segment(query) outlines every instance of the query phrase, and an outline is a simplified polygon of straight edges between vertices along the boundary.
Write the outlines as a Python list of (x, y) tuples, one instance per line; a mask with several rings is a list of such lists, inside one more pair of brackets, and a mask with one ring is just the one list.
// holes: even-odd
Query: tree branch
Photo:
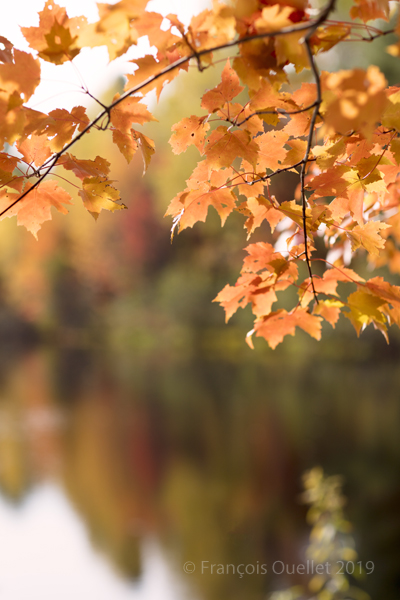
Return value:
[[(98, 123), (105, 117), (109, 121), (112, 109), (132, 95), (142, 90), (148, 85), (153, 83), (165, 75), (189, 62), (190, 60), (195, 59), (200, 70), (201, 57), (223, 49), (230, 48), (256, 40), (281, 36), (301, 31), (308, 32), (305, 39), (311, 67), (317, 84), (317, 99), (315, 103), (314, 110), (310, 125), (306, 157), (297, 165), (302, 165), (301, 177), (302, 187), (302, 198), (304, 214), (306, 202), (304, 187), (304, 181), (305, 169), (312, 140), (313, 132), (321, 100), (321, 94), (319, 76), (310, 47), (309, 39), (321, 23), (325, 21), (334, 7), (335, 0), (330, 0), (317, 18), (298, 25), (283, 28), (277, 31), (267, 32), (236, 39), (226, 43), (197, 51), (193, 49), (192, 53), (174, 62), (136, 86), (128, 90), (112, 103), (107, 106), (77, 135), (58, 152), (44, 162), (36, 171), (40, 172), (45, 170), (35, 183), (9, 206), (0, 212), (0, 217), (23, 199), (43, 181), (56, 165), (61, 156), (73, 146)], [(311, 270), (306, 243), (306, 254), (309, 271)], [(302, 112), (313, 108), (311, 106), (297, 112)], [(304, 231), (306, 240), (305, 220), (304, 222)], [(287, 169), (277, 170), (276, 174)], [(267, 179), (273, 175), (263, 178), (262, 181)]]
[(334, 8), (336, 0), (330, 0), (322, 11), (314, 24), (308, 31), (305, 37), (304, 41), (311, 69), (313, 73), (316, 85), (317, 95), (313, 112), (310, 122), (309, 134), (308, 134), (306, 151), (301, 166), (300, 177), (303, 227), (305, 250), (305, 257), (313, 292), (316, 303), (318, 303), (318, 299), (314, 284), (309, 252), (307, 242), (307, 229), (306, 218), (307, 200), (305, 190), (305, 178), (306, 168), (308, 161), (308, 156), (311, 149), (315, 125), (322, 99), (320, 76), (312, 51), (310, 41), (313, 34), (320, 24), (326, 20)]

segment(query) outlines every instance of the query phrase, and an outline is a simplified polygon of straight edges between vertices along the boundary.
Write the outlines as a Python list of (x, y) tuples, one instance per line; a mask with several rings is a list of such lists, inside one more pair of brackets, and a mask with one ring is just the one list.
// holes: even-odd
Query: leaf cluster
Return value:
[[(220, 49), (230, 52), (218, 83), (201, 97), (202, 114), (185, 116), (173, 126), (170, 144), (175, 155), (194, 145), (201, 159), (187, 181), (187, 187), (173, 199), (166, 213), (173, 219), (172, 235), (207, 219), (210, 205), (217, 211), (223, 226), (231, 213), (240, 213), (248, 240), (261, 225), (268, 224), (271, 233), (265, 241), (248, 244), (240, 277), (234, 286), (227, 285), (215, 299), (225, 308), (227, 320), (240, 308), (250, 304), (256, 320), (246, 339), (252, 347), (252, 335), (265, 338), (272, 349), (299, 327), (318, 340), (324, 320), (334, 327), (342, 312), (351, 321), (358, 335), (370, 323), (387, 338), (388, 324), (400, 324), (400, 289), (377, 276), (367, 281), (348, 266), (354, 254), (363, 252), (372, 266), (388, 265), (393, 272), (400, 273), (400, 223), (399, 219), (400, 177), (400, 87), (388, 87), (384, 76), (376, 66), (328, 73), (319, 71), (316, 56), (340, 44), (362, 39), (369, 41), (389, 33), (368, 23), (377, 19), (389, 20), (389, 0), (355, 0), (347, 22), (334, 21), (335, 0), (317, 11), (305, 0), (235, 0), (230, 3), (215, 1), (212, 7), (193, 17), (187, 28), (173, 13), (166, 16), (147, 10), (147, 0), (121, 0), (115, 4), (99, 4), (99, 20), (91, 24), (83, 17), (69, 18), (65, 9), (48, 0), (39, 15), (39, 26), (21, 28), (33, 52), (21, 52), (2, 36), (0, 55), (0, 218), (13, 216), (36, 236), (42, 223), (51, 218), (51, 206), (64, 213), (72, 198), (60, 182), (71, 172), (80, 180), (79, 194), (87, 210), (97, 219), (102, 210), (116, 211), (126, 208), (110, 176), (110, 163), (99, 155), (93, 160), (71, 154), (72, 147), (93, 129), (112, 131), (112, 140), (128, 163), (138, 151), (142, 154), (145, 172), (155, 151), (154, 143), (141, 128), (154, 119), (143, 99), (154, 88), (158, 99), (165, 86), (191, 65), (201, 72), (217, 63)], [(41, 60), (58, 65), (73, 60), (84, 48), (106, 45), (111, 60), (122, 56), (144, 36), (156, 51), (133, 61), (135, 72), (127, 75), (126, 89), (107, 106), (98, 101), (102, 111), (91, 121), (82, 106), (45, 113), (29, 108), (29, 101), (40, 82)], [(296, 173), (299, 182), (292, 201), (282, 201), (272, 193), (273, 177), (283, 173)], [(297, 291), (297, 302), (289, 310), (279, 304), (282, 293), (293, 286)], [(312, 78), (296, 88), (290, 74), (309, 70)], [(339, 293), (341, 282), (352, 283), (354, 290), (346, 297)], [(387, 49), (393, 56), (399, 53), (398, 43)], [(325, 269), (316, 275), (316, 261)]]

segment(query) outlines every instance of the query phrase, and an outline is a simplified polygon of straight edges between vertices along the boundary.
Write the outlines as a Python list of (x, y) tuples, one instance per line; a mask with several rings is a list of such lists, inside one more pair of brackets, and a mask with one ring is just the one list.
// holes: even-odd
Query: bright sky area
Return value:
[[(126, 64), (127, 60), (139, 57), (151, 52), (147, 39), (143, 40), (126, 55), (108, 65), (108, 52), (105, 47), (90, 49), (84, 49), (73, 61), (74, 66), (68, 63), (61, 66), (57, 66), (42, 62), (42, 81), (29, 103), (31, 107), (41, 111), (47, 112), (57, 107), (70, 110), (73, 106), (80, 105), (87, 106), (93, 102), (88, 96), (82, 93), (80, 77), (93, 95), (98, 96), (119, 75), (126, 71)], [(7, 10), (3, 10), (0, 26), (0, 34), (8, 39), (18, 48), (24, 50), (30, 50), (20, 30), (20, 26), (27, 26), (38, 25), (38, 12), (44, 7), (44, 0), (15, 0), (7, 3)], [(189, 23), (192, 16), (211, 3), (206, 0), (150, 0), (148, 4), (148, 10), (156, 11), (162, 14), (175, 13), (185, 24)], [(91, 22), (99, 19), (95, 0), (56, 0), (56, 3), (67, 8), (69, 17), (83, 15)], [(131, 63), (128, 70), (133, 73), (134, 67)], [(112, 0), (109, 4), (116, 4)]]

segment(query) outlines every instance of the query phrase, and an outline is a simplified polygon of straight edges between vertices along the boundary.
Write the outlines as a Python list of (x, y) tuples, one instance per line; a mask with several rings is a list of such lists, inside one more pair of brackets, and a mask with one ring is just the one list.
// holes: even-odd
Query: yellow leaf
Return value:
[(151, 139), (140, 132), (134, 130), (134, 135), (139, 144), (139, 147), (142, 153), (143, 160), (144, 166), (143, 175), (147, 170), (152, 156), (155, 152), (155, 144)]
[(117, 202), (120, 198), (118, 190), (111, 186), (111, 181), (101, 177), (92, 177), (83, 179), (83, 189), (78, 192), (82, 199), (85, 207), (92, 215), (96, 220), (98, 217), (100, 212), (104, 209), (112, 212), (127, 208), (124, 204), (118, 204)]
[(380, 236), (380, 230), (389, 228), (389, 225), (381, 222), (370, 221), (363, 225), (357, 225), (351, 230), (345, 230), (350, 239), (353, 252), (361, 246), (365, 248), (370, 254), (377, 255), (379, 254), (379, 250), (384, 248), (386, 240)]
[(388, 104), (384, 112), (382, 119), (382, 123), (386, 128), (391, 129), (393, 128), (400, 132), (400, 90), (388, 96)]
[(374, 322), (385, 327), (386, 319), (383, 313), (378, 310), (381, 306), (385, 304), (385, 300), (362, 290), (359, 290), (349, 295), (347, 302), (351, 312), (344, 315), (349, 318), (355, 328), (358, 336), (360, 334), (361, 330), (371, 323)]

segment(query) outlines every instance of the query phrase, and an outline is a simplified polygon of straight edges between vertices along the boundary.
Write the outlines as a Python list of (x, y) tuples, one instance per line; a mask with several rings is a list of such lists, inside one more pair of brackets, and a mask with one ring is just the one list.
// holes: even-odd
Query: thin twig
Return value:
[[(101, 111), (98, 116), (94, 119), (77, 135), (58, 152), (44, 162), (37, 170), (39, 172), (45, 169), (44, 173), (38, 178), (36, 182), (9, 206), (0, 212), (0, 217), (24, 198), (43, 181), (56, 165), (60, 157), (79, 141), (87, 133), (105, 117), (109, 119), (111, 114), (111, 110), (130, 96), (142, 90), (148, 85), (153, 83), (167, 74), (181, 67), (195, 58), (199, 67), (201, 57), (208, 55), (220, 50), (233, 47), (260, 39), (277, 37), (303, 31), (308, 32), (306, 36), (305, 41), (310, 60), (310, 64), (316, 79), (318, 93), (313, 115), (310, 126), (310, 133), (307, 146), (311, 147), (312, 134), (321, 101), (321, 95), (319, 77), (310, 48), (309, 39), (321, 23), (325, 21), (333, 9), (335, 0), (330, 0), (327, 5), (316, 19), (278, 30), (251, 35), (209, 48), (198, 51), (192, 48), (192, 53), (181, 58), (163, 69), (158, 73), (148, 78), (124, 93)], [(304, 181), (305, 163), (309, 161), (308, 157), (309, 147), (304, 160), (302, 169)], [(303, 184), (303, 204), (306, 203)], [(277, 170), (276, 174), (288, 169)], [(268, 179), (273, 175), (263, 178), (262, 180)], [(382, 35), (387, 34), (383, 31)]]
[(238, 123), (234, 122), (232, 123), (239, 127), (245, 123), (253, 117), (253, 116), (271, 114), (294, 115), (309, 111), (316, 106), (316, 101), (310, 105), (301, 109), (293, 111), (288, 111), (284, 109), (278, 108), (274, 110), (262, 110), (256, 111)]
[(306, 151), (301, 166), (300, 176), (303, 228), (305, 248), (305, 258), (311, 282), (313, 294), (317, 304), (318, 299), (314, 284), (309, 252), (307, 242), (307, 229), (306, 218), (307, 200), (305, 190), (305, 180), (306, 166), (308, 162), (308, 156), (311, 149), (315, 126), (322, 100), (322, 95), (320, 77), (318, 69), (312, 52), (310, 40), (318, 26), (326, 20), (334, 8), (335, 0), (329, 0), (328, 4), (321, 12), (315, 23), (308, 31), (305, 37), (304, 41), (311, 69), (313, 73), (316, 85), (317, 95), (313, 112), (310, 123)]

